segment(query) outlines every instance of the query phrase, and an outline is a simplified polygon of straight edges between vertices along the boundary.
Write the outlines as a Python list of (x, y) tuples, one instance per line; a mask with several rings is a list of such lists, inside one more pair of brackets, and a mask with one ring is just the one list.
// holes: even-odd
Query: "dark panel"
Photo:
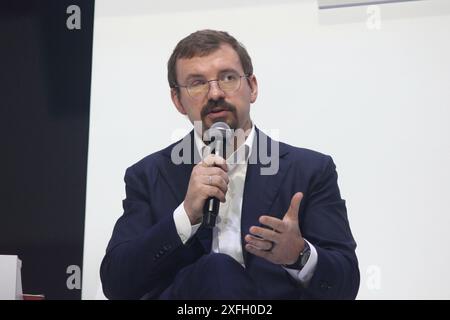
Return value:
[[(0, 5), (0, 120), (1, 148), (0, 167), (2, 171), (0, 193), (0, 254), (18, 254), (23, 263), (22, 276), (24, 293), (44, 294), (49, 299), (80, 299), (82, 290), (66, 288), (66, 268), (71, 265), (82, 267), (88, 136), (94, 1), (36, 0), (1, 0)], [(68, 30), (66, 20), (71, 15), (66, 13), (67, 7), (73, 4), (81, 8), (81, 30)]]

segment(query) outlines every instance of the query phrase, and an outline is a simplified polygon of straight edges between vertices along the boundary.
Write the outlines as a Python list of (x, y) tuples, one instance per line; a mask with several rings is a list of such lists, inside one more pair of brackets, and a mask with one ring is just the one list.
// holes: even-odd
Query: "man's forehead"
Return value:
[(222, 44), (219, 48), (204, 56), (197, 56), (190, 58), (182, 58), (177, 60), (176, 67), (178, 76), (183, 77), (193, 74), (203, 74), (211, 72), (216, 72), (227, 69), (234, 69), (238, 71), (242, 70), (241, 62), (237, 53), (229, 44)]

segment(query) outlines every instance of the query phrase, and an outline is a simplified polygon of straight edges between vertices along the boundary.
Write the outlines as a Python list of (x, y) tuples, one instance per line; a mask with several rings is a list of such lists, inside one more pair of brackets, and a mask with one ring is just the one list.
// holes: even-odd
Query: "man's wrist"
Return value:
[(186, 214), (189, 219), (191, 226), (197, 225), (197, 224), (201, 223), (201, 217), (199, 218), (195, 218), (189, 208), (186, 207), (186, 201), (184, 201), (183, 204), (184, 210)]
[(310, 246), (309, 246), (308, 242), (304, 240), (304, 247), (302, 251), (300, 253), (298, 258), (294, 263), (286, 265), (287, 264), (283, 264), (283, 267), (290, 269), (293, 269), (300, 270), (305, 266), (309, 259), (311, 252)]

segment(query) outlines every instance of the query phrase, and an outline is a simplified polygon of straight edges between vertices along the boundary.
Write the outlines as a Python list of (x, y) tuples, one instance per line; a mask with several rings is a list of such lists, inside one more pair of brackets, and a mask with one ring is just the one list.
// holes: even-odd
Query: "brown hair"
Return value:
[(201, 30), (193, 33), (178, 42), (168, 61), (168, 80), (170, 88), (174, 88), (178, 85), (176, 75), (176, 61), (179, 59), (185, 58), (189, 59), (195, 57), (200, 57), (208, 55), (217, 50), (223, 44), (229, 44), (238, 54), (245, 75), (249, 76), (253, 74), (253, 68), (250, 56), (244, 46), (235, 39), (234, 37), (223, 31), (209, 30)]

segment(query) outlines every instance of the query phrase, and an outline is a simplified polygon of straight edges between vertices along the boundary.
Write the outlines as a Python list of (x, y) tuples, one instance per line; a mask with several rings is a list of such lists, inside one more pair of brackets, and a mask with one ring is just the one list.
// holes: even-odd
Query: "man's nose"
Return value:
[(218, 100), (225, 97), (225, 93), (224, 92), (220, 87), (217, 81), (210, 81), (209, 84), (208, 99), (211, 100)]

